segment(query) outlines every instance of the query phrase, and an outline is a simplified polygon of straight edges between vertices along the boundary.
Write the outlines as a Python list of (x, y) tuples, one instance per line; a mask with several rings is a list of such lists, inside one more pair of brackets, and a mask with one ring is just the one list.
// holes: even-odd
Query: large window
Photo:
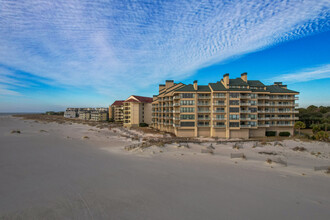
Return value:
[(180, 125), (182, 127), (194, 127), (195, 126), (195, 122), (181, 122)]
[(196, 108), (190, 107), (181, 107), (180, 110), (182, 112), (194, 112), (194, 109)]
[(239, 108), (230, 107), (229, 111), (232, 112), (239, 112)]
[(181, 113), (180, 118), (184, 120), (186, 119), (186, 120), (188, 119), (193, 120), (191, 119), (195, 119), (195, 115), (189, 115), (191, 114), (188, 115), (182, 114)]
[(182, 105), (195, 105), (195, 101), (193, 100), (181, 100), (180, 103)]
[(239, 115), (229, 115), (230, 120), (239, 120)]
[(183, 98), (194, 98), (194, 93), (184, 93), (180, 94), (180, 97)]
[(231, 105), (239, 105), (239, 100), (230, 100), (229, 103)]

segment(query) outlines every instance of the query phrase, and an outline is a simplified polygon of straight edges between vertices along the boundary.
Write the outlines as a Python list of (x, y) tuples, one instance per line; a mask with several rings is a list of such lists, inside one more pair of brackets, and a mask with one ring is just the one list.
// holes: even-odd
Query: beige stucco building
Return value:
[(149, 125), (151, 124), (152, 120), (152, 103), (153, 99), (149, 97), (145, 97), (132, 95), (123, 102), (123, 108), (124, 114), (123, 125), (126, 127), (131, 127), (136, 126), (136, 127), (140, 125), (140, 123), (145, 123)]
[(152, 104), (152, 122), (151, 126), (162, 131), (170, 132), (181, 137), (199, 137), (242, 138), (261, 137), (265, 136), (266, 131), (275, 131), (278, 133), (282, 131), (287, 131), (293, 134), (293, 130), (294, 121), (299, 119), (295, 115), (299, 113), (295, 109), (298, 92), (290, 90), (280, 82), (276, 82), (272, 85), (267, 86), (258, 80), (247, 80), (247, 73), (243, 73), (240, 78), (233, 79), (229, 79), (229, 74), (225, 74), (220, 81), (206, 85), (198, 85), (197, 80), (192, 84), (187, 85), (180, 83), (175, 83), (171, 80), (167, 80), (165, 84), (159, 85), (159, 94), (154, 96)]
[(119, 123), (123, 123), (124, 114), (123, 109), (123, 104), (124, 100), (116, 100), (109, 108), (109, 119), (113, 119), (114, 121)]

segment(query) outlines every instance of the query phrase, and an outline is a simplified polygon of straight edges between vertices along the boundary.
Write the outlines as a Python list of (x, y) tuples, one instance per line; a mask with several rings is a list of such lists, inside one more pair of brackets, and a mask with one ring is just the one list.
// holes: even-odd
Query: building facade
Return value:
[(265, 136), (266, 131), (274, 131), (278, 132), (287, 131), (293, 134), (294, 121), (299, 119), (295, 115), (299, 113), (295, 109), (298, 92), (289, 89), (280, 82), (276, 82), (272, 85), (267, 86), (258, 80), (247, 80), (247, 73), (243, 73), (240, 78), (233, 79), (229, 79), (229, 74), (225, 74), (220, 81), (206, 85), (198, 85), (197, 80), (192, 84), (187, 85), (180, 83), (175, 83), (171, 80), (167, 80), (165, 84), (159, 85), (159, 94), (153, 97), (152, 108), (152, 127), (164, 131), (173, 133), (178, 136), (183, 137), (208, 137), (231, 138), (242, 138), (261, 137)]
[(95, 110), (96, 111), (92, 111), (91, 114), (90, 120), (93, 121), (107, 121), (108, 119), (108, 113), (107, 111), (103, 111)]
[(115, 122), (119, 123), (123, 123), (124, 114), (123, 109), (123, 104), (124, 100), (116, 100), (109, 108), (109, 118), (114, 120)]
[(152, 103), (153, 99), (149, 97), (145, 97), (132, 95), (123, 102), (123, 113), (124, 111), (123, 125), (126, 127), (136, 127), (140, 125), (140, 123), (145, 123), (149, 125), (150, 125), (152, 121)]
[(91, 112), (88, 110), (82, 110), (78, 112), (79, 116), (78, 115), (79, 119), (84, 120), (90, 120), (91, 118)]

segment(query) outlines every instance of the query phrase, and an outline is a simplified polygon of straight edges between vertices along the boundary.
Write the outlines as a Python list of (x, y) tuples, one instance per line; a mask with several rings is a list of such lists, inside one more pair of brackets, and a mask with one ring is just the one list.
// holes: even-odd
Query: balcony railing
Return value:
[(258, 120), (270, 120), (270, 118), (268, 117), (262, 117), (258, 118)]
[(224, 117), (214, 117), (213, 120), (222, 120), (220, 121), (225, 120), (227, 119)]
[(210, 113), (210, 110), (198, 110), (198, 113)]
[(180, 99), (180, 96), (174, 96), (173, 99)]
[(258, 99), (270, 99), (270, 97), (268, 96), (257, 96)]
[(213, 110), (213, 113), (225, 113), (225, 110)]
[(240, 113), (251, 113), (251, 110), (240, 110)]
[(226, 98), (226, 95), (213, 95), (213, 98), (216, 98), (214, 99), (219, 98), (223, 98), (221, 99)]
[(211, 99), (211, 96), (198, 96), (198, 99)]
[(216, 106), (224, 106), (227, 105), (223, 102), (214, 102), (213, 105)]
[(252, 126), (250, 125), (240, 125), (241, 128), (250, 128)]
[(213, 127), (218, 128), (226, 128), (226, 125), (213, 125)]
[(258, 124), (258, 127), (269, 127), (269, 124)]
[(198, 106), (210, 106), (210, 103), (197, 103)]
[(201, 127), (210, 127), (210, 125), (204, 124), (199, 124), (196, 126)]
[(210, 120), (210, 118), (208, 117), (198, 117), (198, 120)]
[(250, 103), (242, 103), (241, 101), (240, 105), (243, 106), (250, 106), (252, 104)]
[(246, 121), (247, 120), (251, 120), (251, 118), (249, 117), (241, 117), (240, 120)]
[(240, 98), (243, 99), (248, 99), (252, 97), (249, 95), (240, 95)]

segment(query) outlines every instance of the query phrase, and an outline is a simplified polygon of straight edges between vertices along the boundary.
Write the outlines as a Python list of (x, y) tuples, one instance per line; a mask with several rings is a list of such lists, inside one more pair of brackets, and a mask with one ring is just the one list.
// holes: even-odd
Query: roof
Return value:
[[(136, 102), (149, 103), (151, 103), (153, 100), (154, 99), (150, 97), (146, 97), (133, 95), (128, 98), (130, 99), (123, 101), (126, 102), (133, 102), (133, 100)], [(134, 98), (135, 98), (135, 99), (131, 99)]]
[(117, 100), (110, 106), (115, 106), (113, 105), (118, 106), (123, 105), (124, 100)]
[(220, 82), (216, 82), (218, 83), (209, 83), (210, 87), (214, 90), (212, 91), (226, 91), (226, 89), (222, 83)]
[(232, 86), (248, 86), (248, 83), (247, 83), (243, 80), (241, 78), (237, 78), (235, 79), (229, 79), (229, 85)]
[(211, 91), (209, 87), (210, 86), (204, 85), (202, 85), (198, 86), (197, 90), (195, 90), (193, 85), (191, 84), (187, 84), (189, 85), (186, 85), (174, 91), (191, 92), (199, 91), (202, 92), (209, 92)]
[(280, 87), (281, 86), (275, 85), (270, 85), (269, 87), (268, 85), (266, 91), (269, 91), (271, 93), (300, 93), (296, 91), (295, 91)]
[(247, 82), (249, 85), (250, 86), (264, 87), (265, 86), (261, 81), (257, 80), (248, 80)]

